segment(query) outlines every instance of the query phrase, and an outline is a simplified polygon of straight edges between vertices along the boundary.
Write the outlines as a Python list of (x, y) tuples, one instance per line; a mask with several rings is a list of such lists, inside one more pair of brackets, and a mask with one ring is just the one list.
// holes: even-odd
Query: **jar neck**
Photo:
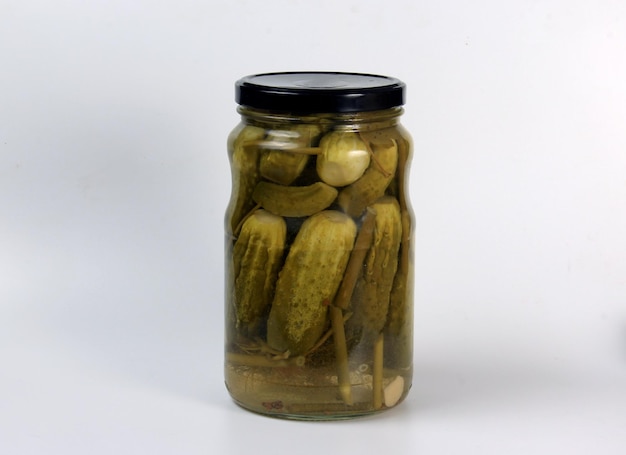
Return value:
[(262, 110), (239, 106), (237, 111), (242, 117), (242, 121), (249, 124), (265, 128), (278, 128), (286, 125), (309, 124), (315, 124), (323, 126), (330, 126), (334, 129), (341, 129), (357, 131), (381, 129), (391, 127), (399, 124), (400, 118), (404, 111), (402, 106), (384, 110), (364, 112), (340, 113), (297, 114)]

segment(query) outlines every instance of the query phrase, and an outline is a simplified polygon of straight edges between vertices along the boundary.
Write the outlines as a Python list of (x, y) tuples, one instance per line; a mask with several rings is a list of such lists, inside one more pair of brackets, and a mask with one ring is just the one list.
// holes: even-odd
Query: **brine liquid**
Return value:
[(378, 407), (374, 405), (373, 377), (372, 365), (367, 363), (351, 366), (350, 376), (352, 404), (348, 404), (342, 399), (338, 383), (337, 371), (332, 365), (313, 367), (290, 365), (271, 367), (237, 365), (239, 364), (226, 362), (225, 373), (227, 387), (232, 397), (239, 405), (254, 412), (286, 418), (299, 419), (323, 420), (349, 418), (374, 413), (395, 406), (405, 398), (411, 385), (411, 370), (384, 369), (383, 378), (382, 405)]

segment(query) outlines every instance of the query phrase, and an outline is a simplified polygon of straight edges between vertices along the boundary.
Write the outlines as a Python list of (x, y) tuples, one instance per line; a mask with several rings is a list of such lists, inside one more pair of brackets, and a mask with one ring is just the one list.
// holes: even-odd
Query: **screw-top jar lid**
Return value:
[(354, 73), (330, 72), (283, 72), (253, 75), (242, 78), (236, 82), (236, 102), (242, 106), (273, 111), (301, 113), (344, 113), (387, 109), (403, 105), (405, 96), (405, 84), (395, 78), (377, 75)]

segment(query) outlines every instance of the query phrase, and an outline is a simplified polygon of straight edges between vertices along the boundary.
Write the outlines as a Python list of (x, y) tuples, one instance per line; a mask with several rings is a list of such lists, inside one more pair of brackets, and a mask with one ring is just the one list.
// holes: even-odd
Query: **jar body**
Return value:
[(412, 143), (409, 135), (399, 122), (401, 108), (362, 113), (295, 116), (241, 108), (242, 120), (229, 136), (228, 147), (233, 186), (225, 222), (225, 380), (228, 391), (238, 404), (254, 412), (293, 419), (338, 419), (370, 414), (393, 407), (404, 399), (412, 383), (413, 314), (413, 215), (406, 191)]

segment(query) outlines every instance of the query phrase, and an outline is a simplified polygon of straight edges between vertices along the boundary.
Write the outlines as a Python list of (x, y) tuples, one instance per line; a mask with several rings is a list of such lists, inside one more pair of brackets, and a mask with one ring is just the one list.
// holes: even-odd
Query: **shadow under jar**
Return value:
[(407, 192), (412, 143), (408, 132), (400, 125), (406, 86), (399, 80), (383, 76), (350, 73), (300, 72), (263, 74), (246, 77), (236, 82), (236, 99), (242, 119), (227, 139), (232, 176), (232, 192), (225, 219), (225, 384), (234, 401), (250, 411), (283, 418), (317, 420), (342, 419), (377, 413), (395, 406), (406, 397), (412, 382), (413, 314), (413, 215)]

